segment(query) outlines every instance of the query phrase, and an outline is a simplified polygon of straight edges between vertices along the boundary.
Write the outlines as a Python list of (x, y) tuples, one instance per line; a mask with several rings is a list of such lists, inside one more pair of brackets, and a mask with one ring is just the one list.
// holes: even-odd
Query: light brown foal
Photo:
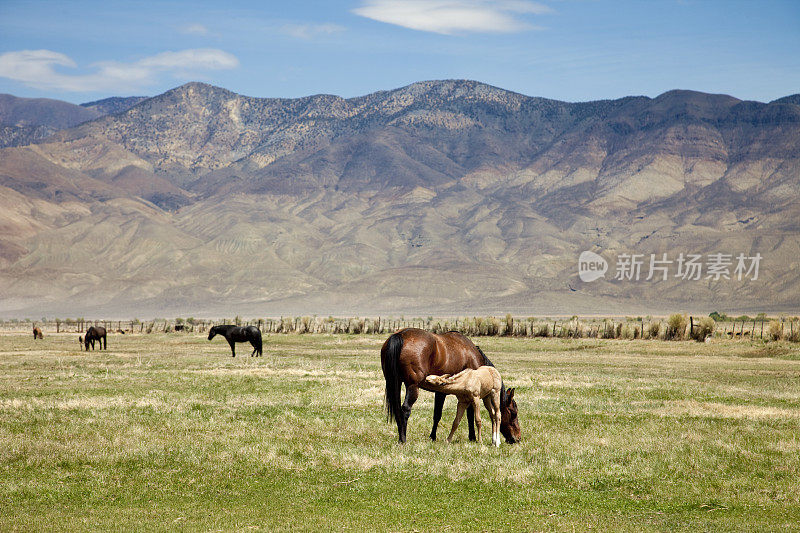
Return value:
[(500, 424), (501, 418), (500, 399), (502, 380), (499, 372), (493, 366), (482, 366), (476, 369), (466, 369), (454, 375), (431, 375), (426, 377), (424, 388), (437, 392), (455, 395), (458, 399), (457, 413), (449, 436), (446, 441), (451, 442), (465, 411), (470, 405), (474, 406), (477, 441), (481, 443), (481, 431), (480, 400), (482, 399), (490, 415), (492, 423), (492, 444), (499, 447), (500, 443)]

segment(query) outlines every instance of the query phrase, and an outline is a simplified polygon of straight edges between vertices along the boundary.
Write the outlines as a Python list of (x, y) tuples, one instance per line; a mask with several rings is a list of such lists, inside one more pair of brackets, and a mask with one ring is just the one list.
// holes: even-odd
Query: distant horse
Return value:
[(230, 345), (232, 352), (232, 357), (235, 357), (235, 342), (250, 342), (254, 349), (250, 356), (262, 356), (262, 338), (260, 330), (254, 326), (241, 327), (233, 325), (220, 325), (211, 327), (209, 333), (208, 340), (212, 340), (213, 337), (218, 334), (224, 336)]
[(39, 339), (43, 339), (43, 335), (42, 331), (38, 326), (34, 326), (33, 329), (33, 336), (34, 340)]
[(99, 341), (100, 350), (107, 349), (107, 332), (105, 328), (100, 326), (90, 326), (83, 337), (78, 337), (84, 346), (86, 351), (88, 351), (90, 344), (93, 351), (95, 348), (95, 341)]
[(477, 441), (481, 444), (481, 431), (480, 400), (482, 399), (489, 413), (492, 424), (492, 444), (499, 447), (500, 443), (500, 424), (501, 420), (500, 403), (502, 380), (499, 372), (493, 366), (482, 366), (477, 369), (466, 369), (454, 375), (426, 376), (426, 386), (437, 393), (452, 394), (457, 396), (458, 400), (457, 412), (447, 441), (451, 442), (460, 422), (465, 410), (470, 406), (474, 407)]
[[(430, 375), (455, 374), (467, 368), (477, 369), (481, 366), (494, 366), (480, 349), (466, 337), (457, 332), (435, 334), (416, 328), (405, 328), (391, 335), (384, 343), (381, 350), (381, 361), (385, 382), (387, 418), (395, 420), (398, 429), (399, 443), (405, 443), (407, 423), (413, 405), (417, 399), (419, 389), (432, 390), (424, 379)], [(514, 443), (521, 439), (517, 405), (514, 399), (514, 388), (507, 390), (501, 385), (501, 423), (500, 430), (508, 443)], [(434, 441), (445, 398), (445, 393), (435, 392), (433, 425), (430, 437)], [(467, 414), (469, 425), (469, 440), (475, 440), (473, 423), (474, 407), (468, 407)], [(406, 389), (405, 398), (401, 406), (400, 395), (403, 382)]]

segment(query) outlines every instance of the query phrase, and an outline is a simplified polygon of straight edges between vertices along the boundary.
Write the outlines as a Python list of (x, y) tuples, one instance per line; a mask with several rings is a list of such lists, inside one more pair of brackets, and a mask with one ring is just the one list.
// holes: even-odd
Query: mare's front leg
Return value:
[(434, 404), (433, 425), (430, 436), (431, 440), (435, 441), (436, 439), (437, 428), (441, 418), (443, 406), (446, 397), (445, 393), (437, 392), (435, 394)]
[(469, 432), (469, 441), (475, 441), (476, 439), (474, 425), (474, 418), (475, 408), (470, 404), (467, 408), (467, 416)]
[(447, 442), (452, 442), (453, 437), (458, 427), (465, 410), (467, 409), (468, 403), (463, 402), (459, 397), (459, 402), (457, 407), (457, 411), (452, 427), (450, 434), (447, 438)]
[(402, 405), (402, 417), (397, 423), (398, 427), (399, 441), (401, 443), (406, 443), (406, 438), (407, 422), (412, 408), (418, 397), (418, 386), (406, 384), (406, 392), (404, 401)]
[(228, 341), (232, 351), (232, 357), (235, 357), (235, 342), (231, 340)]

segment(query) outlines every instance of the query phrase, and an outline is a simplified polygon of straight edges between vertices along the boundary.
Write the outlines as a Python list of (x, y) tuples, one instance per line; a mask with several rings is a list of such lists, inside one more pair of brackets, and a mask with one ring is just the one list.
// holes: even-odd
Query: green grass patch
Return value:
[[(52, 335), (35, 342), (26, 335), (0, 335), (0, 530), (310, 530), (361, 529), (385, 531), (572, 530), (775, 530), (795, 528), (800, 516), (800, 347), (723, 340), (715, 343), (483, 337), (479, 343), (517, 393), (523, 436), (522, 443), (497, 449), (468, 442), (463, 426), (453, 444), (429, 441), (433, 396), (423, 391), (410, 419), (408, 444), (398, 446), (394, 426), (385, 424), (379, 352), (383, 337), (338, 335), (266, 335), (263, 358), (230, 357), (227, 344), (188, 334), (112, 335), (108, 351), (80, 352), (73, 335)], [(446, 434), (455, 412), (455, 400), (447, 401), (439, 435)]]

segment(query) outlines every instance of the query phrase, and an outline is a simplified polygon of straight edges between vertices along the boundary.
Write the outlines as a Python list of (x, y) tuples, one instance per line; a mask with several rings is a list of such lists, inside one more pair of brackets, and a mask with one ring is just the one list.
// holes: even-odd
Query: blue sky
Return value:
[(457, 78), (473, 79), (529, 95), (576, 101), (639, 95), (653, 96), (675, 88), (730, 94), (739, 98), (767, 101), (800, 91), (800, 1), (709, 1), (497, 0), (464, 0), (242, 1), (212, 2), (175, 0), (91, 1), (0, 0), (0, 93), (82, 102), (114, 95), (154, 95), (191, 80), (205, 81), (253, 97), (293, 97), (326, 92), (348, 97), (399, 87), (419, 80)]

